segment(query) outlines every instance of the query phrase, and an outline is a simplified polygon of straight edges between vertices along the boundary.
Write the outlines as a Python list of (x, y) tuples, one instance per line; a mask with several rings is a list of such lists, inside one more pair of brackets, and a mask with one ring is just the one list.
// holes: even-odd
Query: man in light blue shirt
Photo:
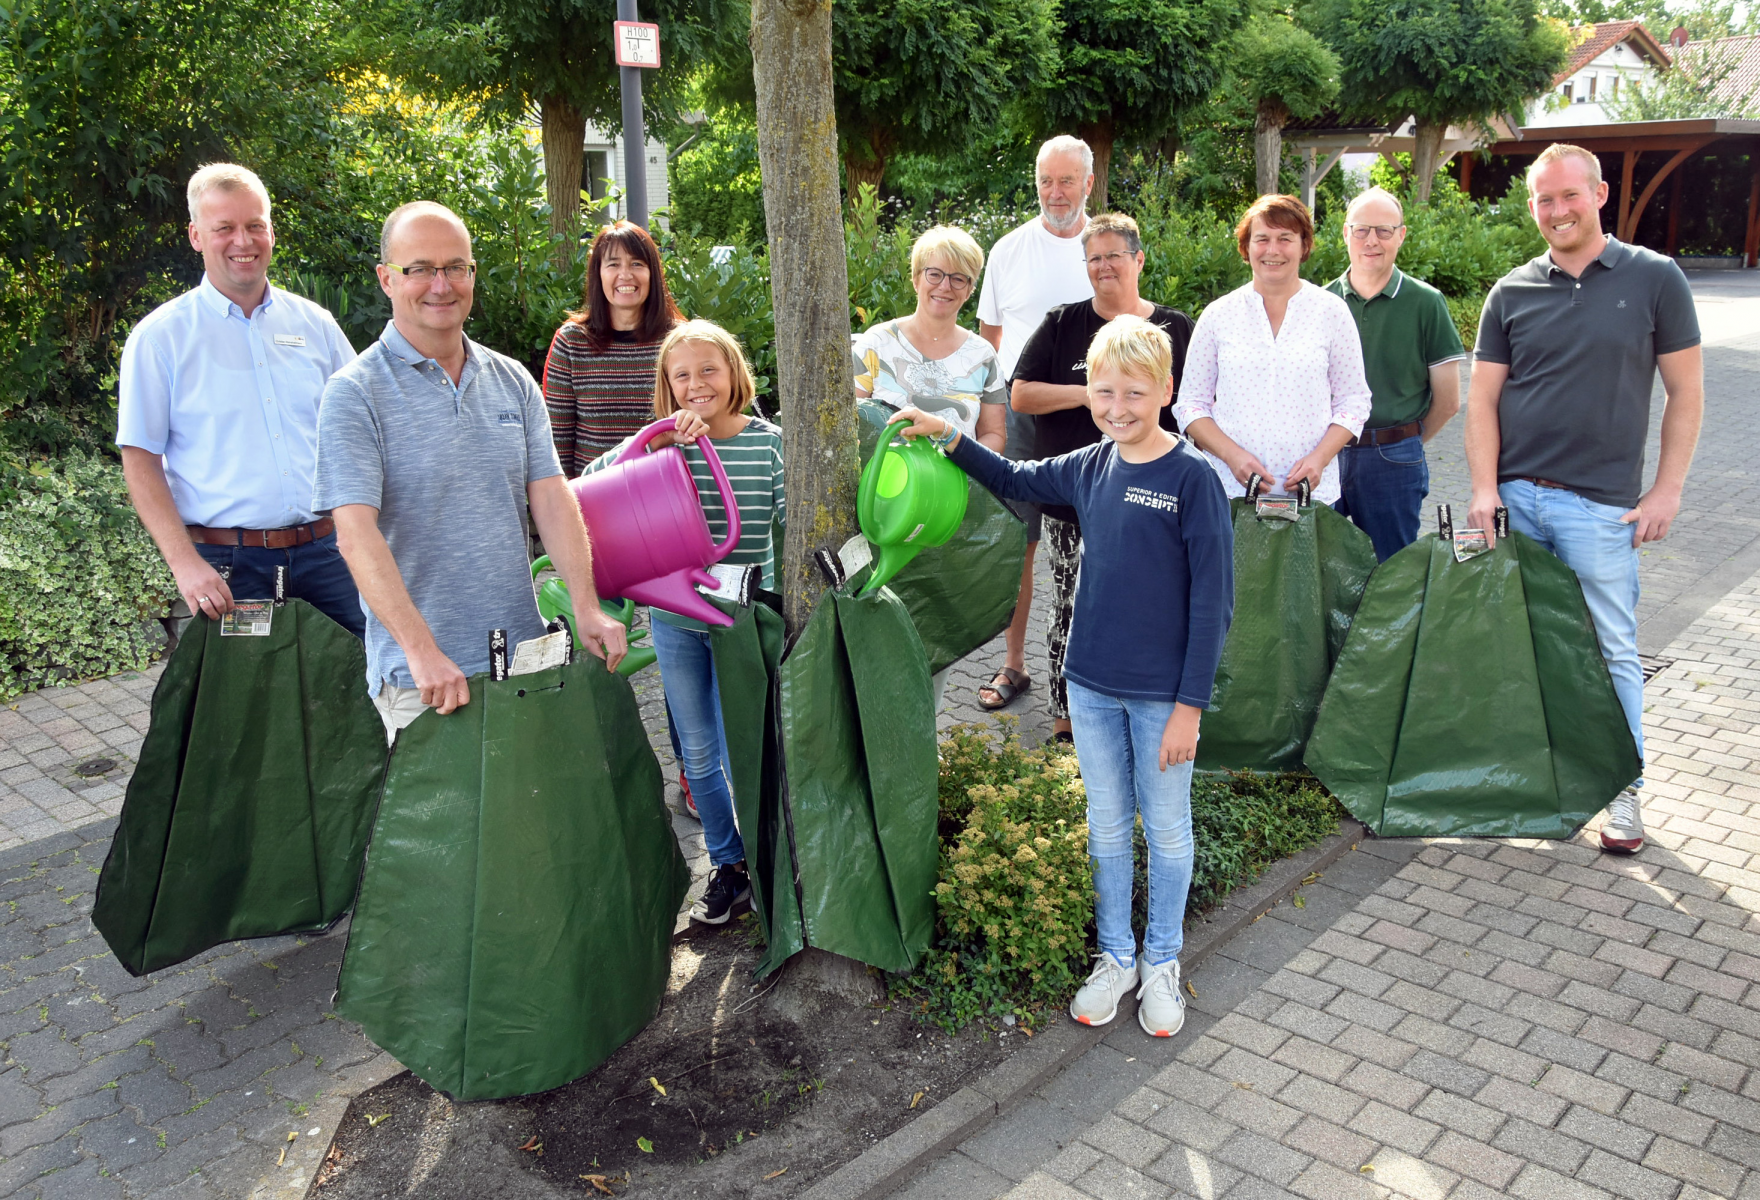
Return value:
[(233, 608), (233, 598), (271, 598), (276, 566), (288, 567), (288, 595), (306, 600), (357, 635), (365, 630), (360, 600), (337, 549), (332, 521), (318, 519), (311, 505), (319, 405), (327, 379), (355, 355), (333, 317), (322, 307), (269, 285), (267, 273), (275, 241), (267, 192), (257, 175), (235, 164), (208, 164), (188, 184), (191, 245), (202, 255), (206, 274), (198, 287), (162, 305), (137, 324), (127, 339), (121, 363), (117, 438), (131, 499), (171, 570), (189, 611), (216, 620)]
[(571, 594), (581, 644), (614, 667), (627, 649), (625, 628), (598, 608), (585, 525), (560, 468), (542, 394), (523, 365), (467, 339), (462, 330), (472, 308), (475, 269), (468, 232), (457, 216), (439, 204), (415, 201), (392, 212), (382, 228), (379, 279), (394, 312), (380, 339), (329, 381), (321, 410), (314, 508), (334, 516), (342, 551), (370, 613), (367, 632), (368, 686), (391, 738), (430, 706), (445, 716), (469, 701), (469, 676), (488, 671), (490, 631), (505, 630), (509, 646), (543, 635), (527, 558), (525, 506)]

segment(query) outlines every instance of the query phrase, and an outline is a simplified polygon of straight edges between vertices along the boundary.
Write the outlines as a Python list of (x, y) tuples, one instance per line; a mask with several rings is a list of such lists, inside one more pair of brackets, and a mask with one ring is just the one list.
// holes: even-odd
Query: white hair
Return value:
[(1345, 218), (1347, 223), (1360, 206), (1372, 200), (1383, 200), (1393, 205), (1402, 225), (1404, 221), (1403, 212), (1403, 205), (1393, 193), (1379, 186), (1373, 186), (1356, 195), (1347, 207)]
[(1036, 167), (1048, 157), (1064, 154), (1077, 154), (1082, 158), (1084, 175), (1092, 175), (1094, 171), (1094, 157), (1092, 149), (1084, 140), (1066, 134), (1056, 136), (1043, 143), (1037, 153), (1035, 161)]
[(260, 177), (247, 168), (237, 164), (220, 162), (203, 165), (191, 177), (187, 186), (187, 202), (192, 223), (198, 219), (198, 208), (201, 197), (211, 190), (232, 191), (251, 191), (263, 198), (266, 215), (271, 203), (270, 196)]

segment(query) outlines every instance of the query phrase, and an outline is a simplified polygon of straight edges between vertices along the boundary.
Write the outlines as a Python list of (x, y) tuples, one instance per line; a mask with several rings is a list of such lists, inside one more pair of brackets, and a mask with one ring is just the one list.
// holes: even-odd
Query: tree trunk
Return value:
[(1276, 98), (1267, 97), (1260, 100), (1257, 112), (1254, 141), (1255, 149), (1256, 185), (1260, 195), (1278, 194), (1280, 190), (1280, 175), (1283, 139), (1282, 130), (1289, 117), (1289, 110)]
[(849, 291), (838, 173), (837, 135), (833, 102), (830, 0), (754, 0), (751, 27), (760, 162), (767, 226), (789, 514), (780, 581), (786, 626), (791, 635), (804, 626), (823, 587), (812, 556), (820, 548), (835, 550), (854, 533), (858, 463), (857, 421), (849, 357)]
[(585, 120), (582, 114), (561, 95), (552, 93), (541, 100), (542, 140), (547, 199), (550, 206), (552, 231), (559, 234), (574, 227), (579, 218), (581, 186), (583, 176)]
[(1095, 180), (1088, 211), (1095, 215), (1108, 211), (1109, 193), (1108, 180), (1115, 139), (1114, 125), (1112, 118), (1108, 117), (1099, 122), (1078, 127), (1078, 134), (1090, 147), (1093, 153)]
[(890, 130), (880, 126), (873, 126), (865, 139), (867, 155), (866, 159), (859, 161), (852, 156), (846, 155), (844, 163), (848, 193), (853, 200), (861, 184), (870, 184), (879, 195), (886, 165), (896, 141)]
[[(818, 548), (835, 550), (854, 534), (858, 468), (857, 418), (849, 358), (849, 287), (839, 179), (831, 52), (831, 0), (752, 0), (751, 23), (760, 165), (768, 235), (788, 511), (787, 530), (779, 579), (786, 629), (791, 636), (804, 627), (824, 586), (812, 558)], [(856, 1004), (877, 999), (880, 985), (861, 963), (810, 949), (796, 956), (789, 972), (789, 991), (830, 991)]]
[(1439, 124), (1418, 119), (1414, 129), (1413, 169), (1414, 183), (1413, 196), (1416, 204), (1427, 204), (1431, 194), (1434, 177), (1440, 164), (1440, 148), (1446, 129), (1446, 123)]

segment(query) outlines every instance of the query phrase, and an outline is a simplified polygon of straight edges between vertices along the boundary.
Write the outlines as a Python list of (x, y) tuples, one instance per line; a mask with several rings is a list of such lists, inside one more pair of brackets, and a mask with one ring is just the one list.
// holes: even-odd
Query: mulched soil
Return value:
[(314, 1194), (327, 1200), (403, 1197), (468, 1200), (615, 1194), (648, 1197), (794, 1196), (992, 1067), (1027, 1040), (1019, 1030), (973, 1024), (953, 1039), (885, 1002), (864, 1008), (795, 986), (752, 985), (757, 953), (747, 921), (719, 931), (699, 931), (674, 945), (672, 979), (659, 1018), (587, 1077), (549, 1093), (507, 1101), (455, 1103), (406, 1072), (355, 1099), (341, 1125)]

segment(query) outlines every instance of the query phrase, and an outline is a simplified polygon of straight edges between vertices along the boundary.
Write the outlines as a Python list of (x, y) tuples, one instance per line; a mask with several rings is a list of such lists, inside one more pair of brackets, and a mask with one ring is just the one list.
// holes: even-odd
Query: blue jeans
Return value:
[(666, 700), (680, 744), (682, 766), (703, 825), (706, 846), (712, 866), (720, 866), (744, 862), (745, 853), (735, 819), (717, 679), (708, 631), (679, 628), (660, 619), (651, 619), (651, 640), (656, 651)]
[(1619, 522), (1627, 509), (1595, 502), (1567, 490), (1540, 487), (1523, 480), (1509, 480), (1499, 484), (1499, 493), (1509, 513), (1511, 527), (1539, 542), (1572, 569), (1579, 579), (1612, 680), (1642, 761), (1643, 675), (1638, 655), (1636, 607), (1639, 599), (1638, 551), (1632, 544), (1635, 525)]
[(1337, 455), (1342, 496), (1334, 505), (1335, 510), (1353, 521), (1372, 541), (1379, 562), (1414, 542), (1420, 530), (1423, 501), (1429, 489), (1429, 475), (1422, 437), (1413, 437), (1383, 446), (1346, 447)]
[(1175, 706), (1171, 701), (1120, 699), (1067, 682), (1070, 718), (1088, 803), (1089, 851), (1093, 861), (1098, 947), (1128, 964), (1136, 950), (1131, 923), (1133, 871), (1132, 843), (1136, 816), (1141, 815), (1148, 849), (1148, 921), (1143, 952), (1152, 965), (1177, 957), (1183, 944), (1183, 923), (1194, 860), (1190, 797), (1193, 763), (1160, 769), (1158, 758), (1163, 733)]
[(354, 581), (337, 548), (335, 532), (307, 544), (286, 549), (196, 544), (197, 553), (211, 566), (221, 570), (235, 599), (272, 599), (276, 566), (288, 566), (287, 596), (308, 602), (359, 638), (364, 638), (365, 612)]

